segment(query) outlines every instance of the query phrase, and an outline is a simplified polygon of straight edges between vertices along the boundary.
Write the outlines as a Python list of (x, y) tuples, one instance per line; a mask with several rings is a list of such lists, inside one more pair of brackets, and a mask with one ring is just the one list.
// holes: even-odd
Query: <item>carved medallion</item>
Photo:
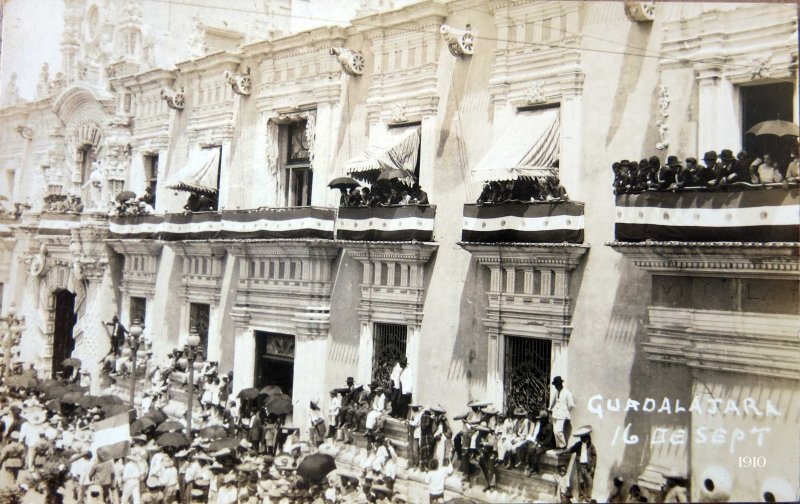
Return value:
[(439, 29), (444, 41), (448, 44), (448, 48), (453, 56), (466, 56), (473, 55), (474, 51), (474, 35), (471, 30), (471, 26), (467, 23), (465, 30), (459, 30), (443, 24)]

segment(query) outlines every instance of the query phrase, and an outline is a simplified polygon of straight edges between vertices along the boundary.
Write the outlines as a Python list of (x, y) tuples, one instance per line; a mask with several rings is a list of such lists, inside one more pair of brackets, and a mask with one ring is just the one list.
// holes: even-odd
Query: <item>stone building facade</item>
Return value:
[[(703, 484), (711, 479), (734, 500), (760, 500), (764, 492), (798, 488), (798, 396), (800, 240), (705, 240), (624, 242), (614, 235), (622, 211), (612, 192), (610, 163), (623, 158), (697, 156), (708, 150), (750, 148), (746, 131), (764, 110), (798, 123), (797, 11), (795, 5), (643, 2), (538, 2), (522, 0), (428, 0), (289, 35), (268, 15), (256, 21), (275, 30), (206, 25), (198, 18), (186, 49), (147, 41), (154, 29), (135, 2), (65, 1), (61, 67), (52, 79), (44, 71), (35, 101), (22, 101), (7, 81), (0, 111), (0, 177), (7, 206), (21, 203), (19, 216), (10, 211), (0, 220), (2, 307), (15, 303), (27, 321), (20, 356), (45, 374), (57, 372), (64, 357), (77, 356), (95, 373), (110, 344), (103, 322), (118, 314), (125, 325), (140, 314), (157, 357), (183, 345), (191, 326), (203, 325), (205, 355), (234, 373), (234, 390), (276, 382), (293, 393), (296, 423), (303, 427), (307, 403), (353, 376), (362, 383), (384, 375), (390, 359), (406, 354), (414, 374), (414, 394), (423, 403), (441, 402), (453, 417), (472, 399), (489, 399), (498, 407), (546, 402), (551, 378), (560, 374), (577, 399), (572, 425), (592, 424), (598, 457), (594, 497), (604, 499), (614, 475), (656, 489), (668, 468), (690, 472), (692, 499), (720, 497)], [(550, 227), (546, 218), (502, 216), (490, 222), (470, 213), (484, 180), (496, 178), (512, 155), (532, 147), (545, 129), (554, 136), (559, 177), (576, 210), (552, 221), (578, 239), (482, 239), (484, 227), (526, 232), (525, 225)], [(328, 182), (364, 160), (417, 137), (410, 160), (433, 208), (346, 216)], [(138, 193), (153, 187), (156, 215), (128, 219), (109, 217), (107, 202), (124, 189)], [(193, 177), (217, 190), (219, 212), (182, 215), (187, 193), (171, 189)], [(739, 456), (768, 456), (768, 472), (740, 468)], [(46, 203), (69, 195), (82, 200), (81, 213)], [(534, 398), (514, 381), (519, 374), (540, 388)], [(790, 208), (798, 206), (797, 189), (784, 189)]]

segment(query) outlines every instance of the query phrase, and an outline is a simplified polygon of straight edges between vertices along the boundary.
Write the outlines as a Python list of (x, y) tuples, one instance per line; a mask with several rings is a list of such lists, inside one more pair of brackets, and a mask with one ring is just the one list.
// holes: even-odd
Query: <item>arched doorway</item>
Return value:
[(54, 311), (52, 367), (52, 378), (61, 378), (63, 371), (63, 367), (62, 363), (66, 358), (70, 357), (75, 346), (75, 341), (73, 335), (73, 328), (77, 320), (77, 315), (75, 312), (75, 302), (76, 294), (66, 289), (59, 289), (54, 292)]

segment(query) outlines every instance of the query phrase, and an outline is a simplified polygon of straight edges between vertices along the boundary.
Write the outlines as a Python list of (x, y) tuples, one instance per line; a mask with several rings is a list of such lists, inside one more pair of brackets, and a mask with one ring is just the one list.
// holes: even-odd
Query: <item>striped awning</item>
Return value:
[(218, 182), (221, 148), (217, 147), (207, 148), (192, 152), (187, 163), (177, 172), (166, 181), (166, 188), (202, 194), (215, 195), (218, 193)]
[(367, 149), (345, 163), (344, 167), (347, 173), (358, 179), (370, 182), (375, 182), (382, 171), (396, 169), (402, 171), (406, 178), (414, 179), (414, 174), (418, 159), (420, 142), (420, 126), (400, 128), (390, 128), (386, 134)]
[(521, 111), (509, 122), (486, 154), (472, 169), (473, 178), (482, 181), (491, 181), (514, 180), (521, 177), (529, 177), (550, 175), (553, 162), (559, 158), (560, 148), (560, 131), (559, 108), (548, 108), (534, 111)]

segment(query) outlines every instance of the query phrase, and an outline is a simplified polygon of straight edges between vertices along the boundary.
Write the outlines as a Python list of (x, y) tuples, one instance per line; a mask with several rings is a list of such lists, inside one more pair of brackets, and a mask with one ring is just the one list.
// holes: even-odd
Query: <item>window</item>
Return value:
[(158, 180), (158, 172), (159, 154), (152, 154), (150, 155), (145, 155), (144, 160), (146, 183), (146, 187), (150, 188), (151, 196), (151, 201), (145, 201), (155, 208), (157, 184)]
[(204, 359), (206, 355), (208, 346), (208, 331), (209, 323), (210, 305), (202, 303), (190, 303), (190, 315), (189, 328), (195, 327), (200, 338), (200, 343), (199, 348)]
[(284, 206), (309, 206), (311, 202), (311, 197), (313, 178), (313, 172), (311, 168), (309, 146), (306, 134), (307, 121), (300, 121), (286, 124), (286, 163), (284, 169)]
[(400, 358), (406, 355), (407, 343), (407, 325), (380, 323), (375, 323), (373, 330), (373, 349), (372, 380), (384, 385), (388, 383), (391, 372), (394, 366)]
[(510, 411), (519, 406), (529, 412), (535, 412), (548, 407), (549, 395), (552, 341), (544, 339), (530, 338), (514, 336), (505, 336), (504, 386), (506, 411)]
[(143, 325), (146, 319), (146, 298), (132, 296), (130, 299), (129, 319), (131, 324), (137, 319), (139, 319)]
[(769, 135), (756, 136), (745, 132), (760, 122), (778, 119), (793, 122), (793, 104), (796, 85), (791, 82), (778, 82), (778, 83), (744, 86), (740, 88), (742, 119), (742, 145), (751, 157), (760, 156), (768, 152), (773, 154), (779, 162), (779, 166), (785, 167), (789, 156), (796, 139), (790, 136), (780, 137)]
[(254, 386), (261, 388), (271, 385), (279, 386), (283, 393), (291, 396), (293, 391), (295, 343), (295, 337), (291, 335), (259, 331), (254, 331), (256, 341), (255, 377)]

